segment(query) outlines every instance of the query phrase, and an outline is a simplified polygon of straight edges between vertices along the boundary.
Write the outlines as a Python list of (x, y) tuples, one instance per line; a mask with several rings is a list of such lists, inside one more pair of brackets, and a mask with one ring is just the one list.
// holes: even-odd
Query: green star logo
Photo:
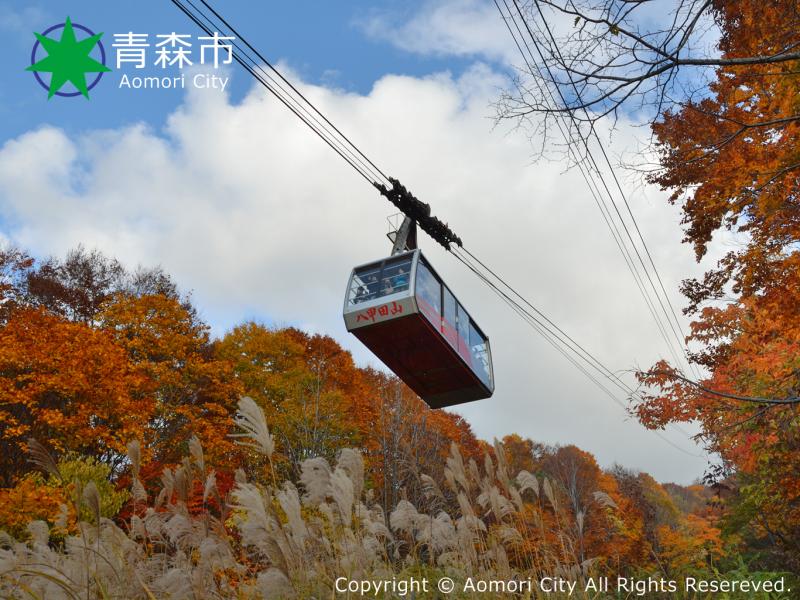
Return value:
[[(88, 99), (90, 89), (99, 81), (99, 75), (92, 83), (87, 85), (86, 73), (100, 73), (112, 71), (104, 64), (89, 56), (98, 44), (104, 56), (100, 39), (104, 33), (95, 34), (81, 25), (73, 25), (68, 16), (64, 24), (54, 26), (42, 33), (34, 33), (38, 41), (33, 50), (31, 65), (25, 69), (37, 74), (37, 81), (48, 89), (48, 100), (57, 94), (63, 96), (82, 95)], [(58, 91), (69, 81), (78, 92), (70, 94)], [(61, 39), (57, 41), (47, 36), (48, 33), (62, 27)], [(39, 43), (47, 53), (46, 57), (36, 61), (36, 55)], [(49, 87), (46, 86), (37, 73), (51, 73)], [(75, 32), (76, 27), (90, 36), (78, 41)]]

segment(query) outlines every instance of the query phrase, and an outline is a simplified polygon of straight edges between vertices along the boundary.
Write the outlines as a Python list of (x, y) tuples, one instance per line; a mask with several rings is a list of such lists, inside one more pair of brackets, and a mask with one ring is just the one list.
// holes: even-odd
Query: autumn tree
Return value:
[[(24, 252), (14, 247), (0, 248), (0, 305), (4, 306), (6, 313), (12, 307), (38, 307), (72, 321), (92, 324), (103, 304), (115, 294), (134, 296), (157, 294), (177, 299), (179, 295), (176, 285), (161, 268), (128, 270), (117, 260), (106, 256), (97, 250), (90, 251), (81, 246), (67, 252), (64, 260), (52, 257), (42, 261), (37, 261)], [(182, 304), (189, 310), (193, 310), (187, 300), (182, 300)]]
[(108, 332), (147, 379), (148, 389), (138, 400), (150, 395), (154, 404), (154, 412), (144, 431), (145, 449), (153, 451), (154, 459), (162, 463), (173, 463), (185, 451), (192, 436), (200, 438), (209, 457), (220, 465), (235, 464), (236, 447), (229, 436), (233, 425), (232, 417), (242, 389), (235, 377), (230, 363), (216, 356), (216, 348), (210, 337), (208, 326), (201, 322), (193, 311), (176, 298), (158, 294), (133, 295), (118, 293), (105, 302), (96, 317), (99, 328)]
[(502, 438), (501, 442), (511, 471), (516, 473), (522, 470), (535, 473), (539, 466), (536, 458), (540, 451), (541, 445), (535, 444), (531, 439), (523, 438), (518, 434), (510, 434)]
[(81, 323), (72, 323), (38, 309), (19, 309), (0, 329), (0, 466), (0, 486), (10, 486), (27, 468), (27, 439), (32, 438), (59, 452), (70, 451), (97, 458), (112, 466), (118, 466), (124, 453), (126, 442), (140, 433), (152, 417), (153, 403), (147, 392), (147, 380), (107, 332), (93, 329)]
[(610, 572), (624, 573), (621, 564), (649, 564), (643, 532), (645, 516), (635, 509), (633, 501), (620, 487), (617, 478), (601, 469), (593, 455), (574, 446), (541, 446), (536, 449), (535, 458), (536, 471), (542, 474), (552, 482), (554, 492), (565, 509), (564, 514), (569, 516), (569, 520), (550, 524), (555, 531), (566, 530), (576, 545), (571, 551), (579, 562), (592, 558), (602, 561)]
[(22, 291), (25, 277), (36, 261), (21, 250), (10, 247), (0, 247), (0, 324), (5, 323), (14, 309), (25, 304)]
[[(671, 201), (681, 206), (686, 232), (685, 241), (693, 245), (698, 261), (705, 255), (715, 234), (725, 229), (735, 234), (738, 248), (728, 252), (702, 279), (685, 281), (682, 289), (689, 301), (687, 313), (694, 316), (689, 339), (697, 345), (693, 360), (708, 369), (710, 376), (698, 387), (662, 362), (640, 377), (648, 387), (635, 409), (644, 424), (658, 429), (673, 421), (700, 421), (708, 448), (719, 454), (723, 462), (710, 474), (718, 479), (732, 476), (739, 494), (729, 504), (729, 518), (754, 545), (769, 544), (774, 550), (775, 565), (799, 569), (800, 543), (800, 425), (797, 400), (800, 389), (800, 227), (798, 193), (800, 123), (797, 119), (800, 85), (795, 74), (800, 62), (787, 48), (798, 45), (797, 4), (788, 2), (739, 2), (714, 5), (722, 35), (719, 44), (722, 55), (733, 61), (719, 68), (706, 96), (689, 100), (678, 110), (668, 111), (654, 127), (662, 169), (651, 176), (651, 181), (672, 192)], [(756, 55), (783, 55), (787, 60), (758, 64), (742, 64), (734, 58)]]
[[(631, 502), (631, 509), (642, 516), (643, 530), (642, 546), (643, 558), (649, 559), (653, 567), (670, 578), (708, 568), (720, 568), (727, 554), (717, 516), (706, 510), (711, 491), (701, 486), (692, 486), (685, 488), (672, 484), (661, 485), (646, 473), (636, 473), (617, 466), (612, 471), (621, 491)], [(676, 496), (680, 496), (687, 504), (682, 511), (676, 501)]]
[[(179, 459), (193, 434), (203, 439), (210, 457), (230, 459), (231, 470), (235, 465), (236, 449), (229, 436), (235, 404), (241, 390), (228, 362), (218, 359), (207, 326), (201, 322), (188, 299), (181, 297), (172, 279), (160, 269), (127, 270), (116, 260), (80, 247), (61, 258), (36, 261), (17, 249), (5, 248), (0, 255), (0, 334), (14, 341), (2, 349), (15, 364), (3, 370), (7, 386), (0, 400), (20, 424), (27, 419), (29, 426), (10, 427), (5, 436), (16, 446), (29, 434), (58, 449), (76, 450), (91, 456), (113, 454), (105, 437), (106, 428), (115, 439), (114, 452), (132, 438), (143, 439), (145, 458), (153, 457), (158, 465)], [(21, 469), (24, 444), (7, 453)], [(74, 418), (94, 425), (78, 432), (68, 419), (74, 413)], [(24, 340), (23, 326), (38, 336)], [(28, 394), (23, 403), (17, 398), (26, 389)], [(58, 422), (53, 415), (58, 410), (64, 415)], [(55, 443), (63, 438), (71, 441), (65, 446)], [(134, 419), (137, 427), (120, 425)], [(52, 430), (41, 430), (46, 423)]]
[[(489, 445), (476, 438), (468, 422), (458, 415), (441, 409), (433, 410), (397, 378), (369, 368), (364, 373), (370, 388), (369, 397), (373, 405), (369, 415), (375, 426), (364, 433), (364, 442), (368, 449), (368, 460), (371, 467), (371, 478), (381, 503), (388, 508), (404, 498), (419, 506), (427, 506), (430, 498), (423, 475), (431, 478), (444, 490), (444, 472), (446, 460), (454, 443), (458, 445), (465, 460), (481, 461)], [(455, 507), (455, 498), (448, 497)]]
[(264, 410), (276, 439), (278, 448), (278, 465), (287, 475), (298, 476), (302, 460), (319, 456), (332, 459), (343, 444), (358, 442), (359, 433), (356, 425), (358, 416), (352, 411), (353, 395), (356, 390), (358, 373), (349, 354), (327, 336), (310, 336), (295, 329), (270, 329), (253, 321), (236, 327), (221, 340), (216, 350), (218, 357), (231, 363), (235, 375), (245, 393), (253, 398)]

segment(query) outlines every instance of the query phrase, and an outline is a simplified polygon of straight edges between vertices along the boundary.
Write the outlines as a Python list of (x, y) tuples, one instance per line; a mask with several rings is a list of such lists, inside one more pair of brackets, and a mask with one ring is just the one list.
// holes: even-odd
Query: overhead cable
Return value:
[[(652, 269), (661, 289), (660, 294), (650, 274), (650, 270), (643, 259), (618, 206), (592, 153), (587, 139), (584, 135), (572, 112), (567, 111), (586, 150), (587, 155), (604, 188), (607, 193), (621, 224), (660, 306), (674, 337), (689, 368), (696, 368), (689, 359), (685, 343), (678, 333), (680, 325), (670, 300), (643, 236), (613, 167), (594, 127), (590, 127), (590, 133), (597, 141), (607, 166), (611, 173), (630, 218), (633, 223)], [(521, 9), (518, 0), (512, 0), (536, 49), (551, 81), (557, 81), (541, 50), (539, 43)], [(533, 0), (554, 49), (564, 65), (564, 58), (550, 27), (542, 12), (538, 0)], [(580, 93), (570, 73), (567, 69), (567, 76), (579, 102), (581, 97)], [(569, 106), (560, 87), (556, 82), (555, 88), (565, 108)], [(588, 110), (584, 107), (584, 112), (589, 120)], [(662, 294), (670, 309), (665, 306)]]
[[(578, 159), (575, 147), (575, 141), (570, 132), (572, 128), (564, 122), (566, 117), (559, 114), (556, 118), (556, 124), (564, 140), (569, 154), (577, 166), (604, 221), (628, 268), (666, 346), (676, 363), (680, 362), (661, 319), (657, 313), (655, 306), (618, 227), (600, 189), (592, 176), (588, 166)], [(530, 72), (539, 69), (529, 45), (513, 13), (506, 0), (502, 0), (508, 14), (508, 19), (497, 1), (493, 0), (502, 17), (511, 36)], [(547, 95), (553, 104), (557, 104), (551, 91), (534, 77), (534, 81), (543, 96)], [(513, 22), (517, 35), (511, 28), (509, 21)], [(527, 55), (520, 44), (524, 45), (527, 51)]]
[[(635, 390), (626, 385), (620, 378), (593, 356), (584, 350), (582, 354), (577, 352), (571, 347), (565, 344), (559, 333), (571, 340), (561, 329), (554, 325), (556, 333), (548, 325), (551, 321), (542, 315), (546, 322), (541, 320), (497, 286), (460, 254), (461, 249), (453, 249), (451, 253), (486, 284), (530, 326), (612, 400), (627, 413), (627, 406), (586, 368), (576, 358), (582, 360), (585, 365), (594, 370), (624, 392), (628, 398), (633, 398), (636, 394)], [(674, 448), (687, 455), (698, 458), (704, 458), (704, 455), (697, 454), (689, 451), (675, 443), (658, 430), (652, 430), (658, 437)], [(671, 427), (687, 438), (692, 437), (680, 427), (671, 423)], [(540, 314), (536, 307), (532, 307), (535, 313)]]

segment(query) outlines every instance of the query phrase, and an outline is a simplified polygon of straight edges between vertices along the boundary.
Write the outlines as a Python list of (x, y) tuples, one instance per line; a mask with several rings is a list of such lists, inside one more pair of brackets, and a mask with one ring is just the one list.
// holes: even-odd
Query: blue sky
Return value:
[[(70, 101), (49, 101), (30, 73), (25, 71), (35, 39), (33, 34), (63, 21), (67, 16), (97, 32), (104, 32), (103, 42), (109, 52), (113, 34), (130, 31), (154, 34), (175, 32), (201, 35), (200, 29), (167, 0), (134, 2), (79, 1), (81, 2), (39, 1), (28, 2), (0, 2), (0, 27), (4, 48), (0, 58), (0, 139), (7, 139), (45, 123), (56, 124), (71, 133), (86, 128), (109, 128), (140, 120), (159, 128), (165, 118), (184, 98), (180, 91), (131, 94), (104, 83), (93, 90), (90, 103), (78, 97)], [(399, 49), (366, 33), (363, 22), (377, 15), (400, 24), (420, 8), (421, 3), (397, 0), (332, 2), (317, 0), (302, 3), (278, 2), (259, 3), (240, 0), (212, 3), (269, 61), (288, 65), (306, 81), (335, 86), (351, 92), (367, 93), (376, 80), (388, 72), (416, 76), (448, 70), (458, 74), (472, 63), (469, 57), (418, 54)], [(233, 101), (239, 100), (251, 85), (250, 76), (237, 68), (231, 81)], [(155, 74), (158, 70), (150, 68), (147, 74)]]
[[(114, 72), (91, 92), (93, 98), (48, 98), (26, 68), (34, 40), (33, 33), (70, 18), (104, 34), (108, 50), (114, 33), (200, 33), (168, 0), (133, 2), (0, 2), (0, 218), (0, 244), (8, 240), (40, 256), (61, 256), (80, 243), (131, 265), (161, 266), (174, 277), (218, 335), (249, 317), (332, 335), (363, 365), (380, 365), (344, 327), (340, 310), (349, 269), (387, 254), (386, 217), (397, 212), (297, 120), (235, 65), (229, 90), (119, 90)], [(465, 240), (466, 245), (613, 369), (625, 374), (662, 358), (666, 352), (645, 306), (578, 173), (554, 162), (531, 163), (532, 145), (525, 132), (494, 125), (492, 104), (506, 85), (514, 48), (492, 2), (486, 0), (266, 3), (225, 0), (224, 14), (269, 60), (285, 66), (294, 83), (388, 173), (401, 179)], [(605, 467), (617, 462), (653, 473), (658, 479), (689, 482), (702, 474), (706, 458), (678, 452), (633, 421), (580, 375), (452, 258), (423, 238), (424, 252), (492, 340), (497, 391), (493, 400), (465, 405), (458, 410), (484, 439), (516, 432), (545, 443), (573, 443), (594, 453)], [(675, 306), (683, 306), (677, 282), (701, 272), (689, 248), (681, 244), (680, 216), (661, 191), (632, 183), (629, 198)], [(633, 148), (638, 130), (622, 120), (611, 151)], [(669, 430), (670, 440), (698, 454), (686, 437)]]

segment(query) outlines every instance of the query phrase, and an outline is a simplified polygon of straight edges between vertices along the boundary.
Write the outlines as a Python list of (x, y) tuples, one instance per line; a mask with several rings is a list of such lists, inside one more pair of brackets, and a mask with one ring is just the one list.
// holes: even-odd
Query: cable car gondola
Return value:
[(491, 353), (488, 339), (417, 248), (354, 268), (348, 283), (344, 306), (345, 326), (433, 409), (491, 397), (494, 387)]

